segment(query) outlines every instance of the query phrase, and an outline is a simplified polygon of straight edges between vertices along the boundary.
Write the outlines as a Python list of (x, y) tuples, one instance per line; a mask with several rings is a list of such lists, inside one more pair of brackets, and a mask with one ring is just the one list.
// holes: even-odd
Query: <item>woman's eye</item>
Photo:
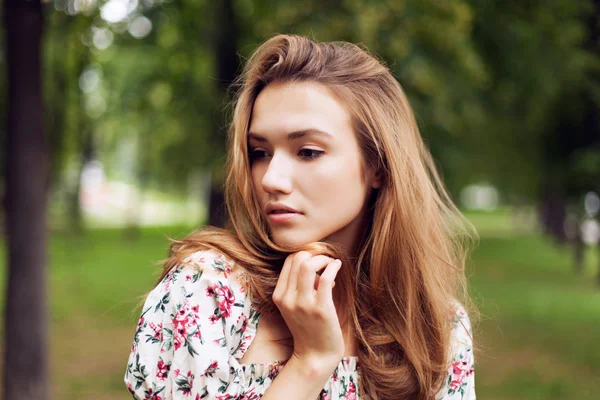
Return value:
[(265, 150), (256, 149), (249, 151), (249, 155), (251, 160), (255, 160), (265, 158), (269, 155), (268, 154)]
[(312, 160), (316, 159), (321, 156), (324, 152), (324, 151), (317, 150), (311, 149), (301, 149), (299, 152), (300, 157), (304, 160)]
[[(301, 149), (298, 154), (302, 160), (308, 161), (316, 159), (321, 156), (325, 152), (320, 150), (310, 149)], [(254, 149), (249, 151), (249, 157), (251, 161), (256, 161), (264, 159), (270, 157), (270, 155), (267, 151), (260, 149)]]

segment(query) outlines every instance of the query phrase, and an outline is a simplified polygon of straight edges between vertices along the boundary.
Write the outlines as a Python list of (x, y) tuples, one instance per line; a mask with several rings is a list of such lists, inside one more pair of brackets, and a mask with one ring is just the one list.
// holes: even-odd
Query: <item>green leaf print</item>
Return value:
[(155, 312), (156, 312), (160, 309), (163, 313), (166, 312), (165, 304), (169, 304), (170, 298), (170, 292), (167, 292), (162, 298), (156, 305), (154, 311)]

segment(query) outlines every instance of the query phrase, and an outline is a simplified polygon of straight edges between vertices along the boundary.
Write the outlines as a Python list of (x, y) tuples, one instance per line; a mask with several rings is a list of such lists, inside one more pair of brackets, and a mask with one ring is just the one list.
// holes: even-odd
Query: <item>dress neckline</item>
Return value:
[[(260, 312), (254, 307), (252, 302), (250, 300), (250, 315), (256, 314), (256, 318), (249, 318), (246, 330), (246, 338), (248, 342), (247, 346), (243, 347), (240, 351), (239, 357), (236, 357), (239, 365), (244, 369), (255, 367), (256, 368), (271, 368), (277, 366), (283, 366), (290, 360), (279, 360), (257, 363), (241, 363), (242, 359), (256, 337), (258, 325), (261, 317)], [(359, 361), (359, 356), (343, 356), (340, 360), (338, 367), (341, 365), (346, 368), (358, 366)], [(239, 269), (237, 273), (238, 278), (242, 278), (238, 282), (243, 289), (243, 291), (247, 293), (245, 274), (243, 270)]]
[[(268, 362), (256, 363), (250, 363), (248, 364), (240, 363), (240, 366), (247, 368), (249, 368), (253, 366), (258, 367), (256, 366), (265, 367), (272, 366), (282, 364), (286, 364), (289, 360), (290, 359), (286, 360), (277, 360)], [(340, 358), (340, 363), (344, 362), (348, 363), (351, 361), (358, 361), (358, 356), (344, 356), (341, 360)]]
[[(257, 331), (261, 316), (259, 312), (253, 307), (252, 303), (250, 303), (250, 314), (256, 313), (256, 318), (250, 318), (246, 330), (246, 337), (249, 343), (240, 352), (239, 358), (237, 358), (239, 364), (243, 369), (254, 367), (266, 368), (280, 365), (284, 365), (290, 360), (278, 360), (256, 363), (241, 363), (242, 359), (256, 337)], [(338, 365), (340, 364), (349, 366), (350, 364), (357, 365), (359, 356), (344, 356), (340, 361)]]

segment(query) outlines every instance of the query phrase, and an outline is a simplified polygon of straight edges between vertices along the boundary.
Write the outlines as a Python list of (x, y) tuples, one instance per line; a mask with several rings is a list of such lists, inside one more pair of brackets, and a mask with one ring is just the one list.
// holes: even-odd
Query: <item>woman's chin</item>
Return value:
[(319, 237), (302, 237), (297, 234), (287, 233), (285, 234), (276, 234), (272, 235), (272, 239), (274, 243), (281, 247), (288, 249), (296, 249), (305, 246), (310, 243), (320, 241)]

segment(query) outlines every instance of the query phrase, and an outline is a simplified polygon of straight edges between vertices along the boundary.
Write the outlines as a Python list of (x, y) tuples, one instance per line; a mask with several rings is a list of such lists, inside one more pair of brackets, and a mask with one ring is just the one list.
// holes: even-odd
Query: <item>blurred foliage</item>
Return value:
[[(46, 5), (47, 26), (44, 46), (48, 133), (53, 148), (55, 188), (63, 191), (76, 209), (79, 177), (84, 164), (92, 158), (100, 159), (111, 177), (168, 190), (183, 191), (200, 171), (211, 170), (217, 179), (222, 179), (229, 95), (223, 90), (245, 59), (265, 39), (277, 33), (298, 33), (321, 41), (342, 40), (363, 44), (388, 65), (408, 94), (425, 137), (453, 195), (468, 183), (485, 182), (496, 185), (506, 198), (536, 201), (550, 184), (574, 196), (595, 188), (600, 180), (600, 139), (597, 112), (599, 100), (598, 1), (553, 0), (546, 2), (483, 0), (346, 0), (342, 1), (190, 0), (165, 1), (161, 0), (57, 0)], [(232, 57), (226, 47), (232, 45), (240, 57)]]

